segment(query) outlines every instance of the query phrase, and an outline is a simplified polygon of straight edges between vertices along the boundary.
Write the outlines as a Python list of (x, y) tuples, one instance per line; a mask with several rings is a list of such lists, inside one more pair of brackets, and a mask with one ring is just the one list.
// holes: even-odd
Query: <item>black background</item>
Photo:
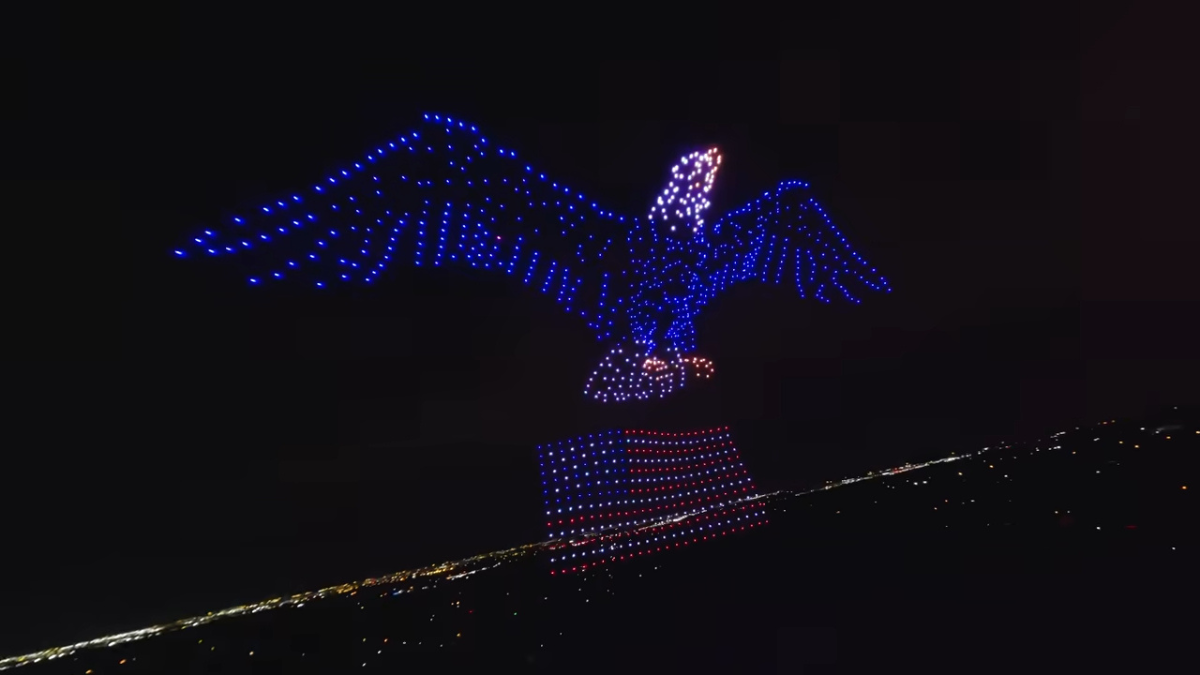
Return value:
[[(207, 5), (81, 14), (55, 9), (21, 20), (9, 101), (11, 218), (5, 228), (8, 273), (3, 530), (16, 592), (3, 603), (3, 633), (18, 646), (77, 637), (530, 540), (539, 535), (534, 444), (624, 424), (673, 429), (731, 424), (760, 487), (791, 487), (1196, 398), (1196, 228), (1191, 199), (1200, 143), (1187, 18), (1108, 2), (1052, 12), (1035, 2), (955, 10), (822, 4), (779, 15), (718, 13), (661, 26), (602, 7), (527, 16), (431, 15), (426, 9), (354, 16), (218, 9)], [(635, 408), (589, 404), (579, 392), (601, 351), (584, 326), (511, 283), (462, 274), (393, 269), (380, 287), (320, 296), (300, 288), (249, 291), (232, 270), (168, 257), (175, 242), (230, 210), (300, 184), (413, 125), (425, 110), (467, 119), (552, 174), (628, 214), (644, 211), (670, 162), (694, 147), (716, 143), (725, 155), (713, 211), (733, 208), (784, 178), (807, 179), (858, 250), (890, 278), (895, 292), (857, 306), (819, 306), (782, 287), (743, 286), (721, 298), (699, 319), (699, 343), (718, 368), (715, 380), (670, 399)]]

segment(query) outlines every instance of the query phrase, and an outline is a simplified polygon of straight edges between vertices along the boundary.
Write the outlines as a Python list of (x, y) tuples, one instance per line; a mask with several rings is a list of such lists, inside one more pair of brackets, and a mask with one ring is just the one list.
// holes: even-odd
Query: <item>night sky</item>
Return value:
[[(44, 16), (47, 32), (27, 35), (4, 119), (22, 142), (6, 181), (25, 208), (9, 213), (9, 346), (4, 357), (9, 396), (3, 525), (21, 587), (0, 618), (14, 650), (296, 590), (531, 540), (539, 534), (535, 444), (627, 424), (666, 429), (731, 425), (748, 466), (762, 488), (801, 487), (860, 471), (1194, 400), (1200, 374), (1195, 189), (1200, 141), (1195, 55), (1185, 53), (1187, 20), (1096, 3), (1087, 15), (1048, 14), (1034, 2), (974, 16), (921, 15), (827, 6), (788, 17), (721, 17), (681, 47), (635, 17), (603, 15), (546, 38), (532, 17), (463, 24), (417, 17), (282, 17), (167, 9), (163, 15)], [(426, 110), (466, 119), (546, 172), (625, 213), (644, 214), (677, 157), (715, 143), (725, 154), (711, 213), (723, 213), (787, 178), (805, 179), (858, 251), (887, 276), (895, 291), (852, 305), (819, 305), (786, 288), (745, 284), (716, 301), (698, 320), (700, 352), (716, 363), (714, 380), (646, 405), (599, 405), (582, 397), (582, 384), (604, 350), (581, 322), (516, 282), (456, 271), (391, 268), (378, 286), (319, 294), (306, 287), (248, 288), (234, 267), (169, 256), (181, 238), (239, 208), (301, 185), (414, 125)]]

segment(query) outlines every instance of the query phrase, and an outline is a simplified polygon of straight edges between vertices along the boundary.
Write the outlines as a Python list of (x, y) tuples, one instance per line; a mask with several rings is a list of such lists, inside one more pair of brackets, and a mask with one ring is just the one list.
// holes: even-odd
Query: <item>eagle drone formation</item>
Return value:
[(495, 147), (472, 124), (431, 113), (417, 129), (380, 145), (309, 188), (284, 195), (229, 219), (224, 226), (205, 229), (173, 253), (178, 256), (244, 256), (251, 286), (297, 281), (322, 289), (353, 283), (375, 284), (391, 263), (404, 261), (421, 267), (464, 266), (513, 277), (554, 298), (567, 313), (580, 317), (609, 348), (583, 389), (586, 395), (600, 401), (624, 401), (663, 397), (682, 388), (689, 379), (711, 377), (713, 364), (695, 353), (695, 321), (700, 311), (722, 291), (739, 281), (795, 284), (802, 297), (858, 302), (865, 291), (891, 291), (886, 280), (853, 249), (802, 181), (786, 181), (747, 204), (711, 222), (704, 218), (721, 160), (716, 148), (690, 153), (679, 160), (645, 218), (618, 214), (525, 164), (512, 149)]

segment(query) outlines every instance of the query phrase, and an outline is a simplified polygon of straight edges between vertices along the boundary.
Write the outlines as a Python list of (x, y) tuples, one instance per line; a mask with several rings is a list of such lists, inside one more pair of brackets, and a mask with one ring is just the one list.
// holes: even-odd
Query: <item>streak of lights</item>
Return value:
[[(594, 540), (603, 530), (597, 530), (578, 540), (557, 538), (399, 572), (325, 588), (228, 608), (167, 623), (100, 637), (77, 643), (0, 659), (0, 671), (70, 656), (81, 650), (110, 647), (142, 640), (166, 633), (204, 625), (218, 620), (289, 607), (296, 608), (318, 600), (354, 595), (360, 590), (421, 580), (424, 588), (430, 588), (439, 581), (454, 581), (562, 547), (583, 545)], [(804, 496), (877, 478), (901, 474), (975, 457), (994, 450), (1008, 450), (1010, 446), (995, 446), (972, 453), (954, 455), (920, 463), (907, 463), (900, 466), (827, 483), (821, 487), (807, 490), (779, 490), (767, 493), (758, 493), (731, 500), (716, 508), (762, 504)], [(714, 508), (706, 508), (691, 514), (672, 514), (658, 521), (641, 525), (627, 532), (644, 532), (710, 516)], [(1060, 438), (1067, 431), (1050, 435), (1051, 439)], [(411, 591), (398, 589), (391, 594), (398, 595)], [(1056, 445), (1046, 449), (1062, 450), (1064, 446)]]

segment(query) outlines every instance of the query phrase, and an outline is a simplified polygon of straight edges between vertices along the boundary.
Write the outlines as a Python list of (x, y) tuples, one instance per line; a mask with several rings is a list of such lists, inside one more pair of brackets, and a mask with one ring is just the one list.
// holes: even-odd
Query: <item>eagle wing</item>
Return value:
[(785, 181), (753, 201), (724, 215), (709, 227), (699, 272), (704, 295), (701, 299), (702, 306), (734, 283), (746, 281), (780, 284), (795, 284), (802, 297), (811, 296), (825, 303), (837, 297), (858, 304), (867, 292), (891, 292), (887, 280), (850, 246), (846, 238), (811, 194), (807, 184), (799, 181)]
[(483, 277), (485, 271), (520, 279), (525, 285), (550, 296), (568, 313), (583, 317), (599, 338), (611, 337), (625, 318), (618, 309), (629, 292), (621, 271), (629, 262), (629, 233), (636, 219), (612, 212), (524, 163), (512, 149), (496, 147), (472, 125), (440, 115), (428, 115), (415, 130), (378, 146), (305, 189), (291, 192), (227, 218), (225, 224), (206, 228), (174, 252), (179, 256), (231, 257), (252, 286), (299, 281), (321, 290), (343, 284), (377, 284), (392, 264), (457, 268)]

